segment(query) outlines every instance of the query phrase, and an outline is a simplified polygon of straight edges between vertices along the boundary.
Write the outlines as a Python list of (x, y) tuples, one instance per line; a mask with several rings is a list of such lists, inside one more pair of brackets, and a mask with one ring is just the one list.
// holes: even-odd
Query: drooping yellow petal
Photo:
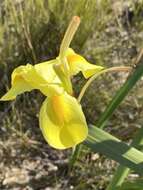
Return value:
[[(0, 100), (12, 100), (16, 98), (16, 96), (26, 91), (30, 91), (34, 89), (38, 89), (44, 94), (47, 96), (49, 95), (50, 96), (54, 94), (61, 93), (62, 93), (63, 89), (62, 90), (61, 82), (55, 72), (53, 68), (53, 64), (56, 63), (56, 60), (51, 60), (53, 61), (50, 61), (38, 64), (34, 66), (29, 64), (22, 66), (17, 67), (13, 72), (11, 78), (11, 88)], [(57, 84), (57, 87), (54, 85)]]
[(86, 138), (88, 131), (86, 121), (80, 105), (78, 103), (76, 99), (66, 93), (65, 93), (61, 95), (57, 95), (46, 99), (43, 104), (40, 111), (40, 127), (44, 136), (46, 141), (53, 147), (59, 149), (64, 149), (72, 147), (81, 142)]
[(19, 77), (20, 78), (16, 81), (15, 82), (14, 86), (13, 84), (10, 90), (0, 99), (0, 101), (6, 101), (13, 100), (17, 97), (16, 96), (27, 91), (30, 91), (34, 88), (31, 86), (25, 81), (21, 78)]
[(77, 54), (70, 48), (69, 49), (67, 52), (67, 57), (66, 55), (68, 63), (69, 64), (70, 72), (71, 75), (75, 75), (81, 71), (86, 79), (87, 78), (88, 78), (97, 73), (103, 69), (104, 69), (104, 67), (92, 64), (87, 61), (86, 60), (86, 59), (81, 56)]

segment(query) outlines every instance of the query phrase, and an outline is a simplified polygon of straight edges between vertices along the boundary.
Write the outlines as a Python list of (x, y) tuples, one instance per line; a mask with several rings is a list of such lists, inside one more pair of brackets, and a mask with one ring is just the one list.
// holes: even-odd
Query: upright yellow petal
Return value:
[(86, 79), (87, 78), (88, 78), (97, 73), (103, 69), (104, 69), (104, 67), (92, 64), (87, 61), (86, 60), (86, 59), (81, 56), (77, 54), (71, 49), (70, 48), (67, 52), (67, 57), (66, 55), (68, 63), (69, 64), (70, 72), (71, 75), (75, 75), (81, 71)]
[(61, 95), (57, 95), (46, 99), (43, 104), (40, 111), (40, 127), (44, 136), (46, 141), (53, 147), (59, 149), (64, 149), (72, 147), (81, 142), (86, 138), (88, 131), (88, 130), (85, 118), (80, 105), (75, 98), (71, 96), (66, 93), (65, 93)]

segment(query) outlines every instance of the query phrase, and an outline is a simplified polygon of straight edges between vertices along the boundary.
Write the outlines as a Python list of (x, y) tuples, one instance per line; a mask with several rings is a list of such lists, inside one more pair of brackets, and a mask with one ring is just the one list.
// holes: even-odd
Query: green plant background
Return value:
[[(103, 65), (106, 67), (123, 65), (132, 67), (134, 59), (143, 46), (143, 23), (142, 19), (143, 13), (143, 2), (134, 0), (54, 0), (0, 0), (0, 93), (1, 97), (10, 87), (10, 75), (12, 71), (16, 66), (28, 63), (35, 64), (56, 57), (58, 54), (60, 44), (69, 21), (73, 15), (79, 15), (81, 18), (81, 24), (71, 45), (76, 51), (84, 56), (92, 63)], [(83, 149), (72, 173), (67, 174), (68, 160), (72, 150), (64, 151), (57, 151), (48, 146), (43, 139), (42, 135), (38, 126), (38, 115), (41, 104), (44, 98), (40, 93), (35, 91), (25, 94), (17, 98), (16, 102), (0, 102), (0, 189), (8, 190), (13, 189), (23, 190), (26, 188), (30, 190), (65, 189), (74, 189), (78, 190), (91, 189), (103, 190), (111, 179), (113, 172), (118, 164), (99, 154), (90, 152), (88, 149)], [(128, 96), (115, 112), (110, 120), (107, 124), (107, 131), (126, 142), (130, 142), (136, 131), (142, 126), (143, 120), (142, 97), (143, 93), (141, 80), (134, 88)], [(126, 72), (116, 74), (108, 74), (101, 77), (92, 84), (82, 101), (83, 109), (87, 119), (88, 123), (95, 124), (101, 114), (113, 96), (123, 83), (127, 76)], [(80, 74), (73, 80), (76, 96), (85, 82)], [(133, 172), (129, 175), (129, 179), (134, 180), (139, 176)]]

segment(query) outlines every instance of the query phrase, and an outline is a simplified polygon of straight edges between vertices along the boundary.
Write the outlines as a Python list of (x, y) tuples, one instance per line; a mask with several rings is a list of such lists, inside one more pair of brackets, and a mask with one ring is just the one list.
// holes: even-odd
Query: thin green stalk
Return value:
[(111, 182), (107, 188), (106, 190), (116, 190), (114, 189), (118, 190), (126, 177), (129, 173), (130, 169), (126, 167), (121, 166), (120, 165), (115, 173), (113, 178)]
[(80, 151), (82, 148), (82, 144), (79, 144), (73, 149), (73, 153), (70, 158), (69, 163), (69, 172), (71, 172), (73, 168), (74, 164), (78, 158), (80, 154), (81, 151)]
[(96, 124), (96, 126), (101, 127), (99, 128), (104, 128), (107, 121), (112, 115), (115, 110), (127, 95), (132, 88), (133, 88), (136, 83), (141, 77), (143, 74), (143, 59), (142, 62), (139, 64), (138, 65), (131, 74), (123, 85), (118, 91), (111, 101), (106, 109)]
[(119, 71), (129, 72), (131, 69), (131, 67), (124, 66), (121, 66), (117, 67), (113, 67), (105, 69), (102, 70), (91, 77), (86, 83), (81, 90), (79, 95), (77, 99), (80, 104), (81, 100), (85, 93), (88, 88), (95, 79), (102, 74), (109, 72), (121, 72)]

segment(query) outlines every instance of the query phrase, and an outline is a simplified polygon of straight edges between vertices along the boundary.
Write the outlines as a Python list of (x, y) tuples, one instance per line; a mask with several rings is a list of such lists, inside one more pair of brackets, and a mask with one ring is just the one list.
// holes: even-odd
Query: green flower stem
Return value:
[(81, 90), (79, 95), (77, 99), (80, 104), (81, 100), (85, 93), (87, 89), (96, 78), (102, 74), (109, 72), (116, 72), (123, 71), (127, 72), (131, 71), (132, 68), (131, 67), (122, 66), (118, 67), (113, 67), (106, 69), (104, 69), (92, 76), (86, 83)]
[(96, 126), (101, 127), (99, 128), (104, 128), (107, 121), (111, 116), (114, 111), (122, 101), (128, 93), (134, 86), (139, 79), (140, 79), (143, 74), (143, 64), (139, 64), (135, 70), (133, 71), (124, 84), (119, 90), (116, 94), (114, 98), (113, 98), (104, 112), (101, 116), (99, 120), (96, 124)]
[(69, 165), (68, 172), (70, 173), (72, 171), (74, 164), (78, 158), (80, 154), (80, 150), (82, 149), (82, 144), (78, 144), (77, 147), (76, 145), (74, 149), (73, 147), (73, 151), (71, 156), (69, 160)]

